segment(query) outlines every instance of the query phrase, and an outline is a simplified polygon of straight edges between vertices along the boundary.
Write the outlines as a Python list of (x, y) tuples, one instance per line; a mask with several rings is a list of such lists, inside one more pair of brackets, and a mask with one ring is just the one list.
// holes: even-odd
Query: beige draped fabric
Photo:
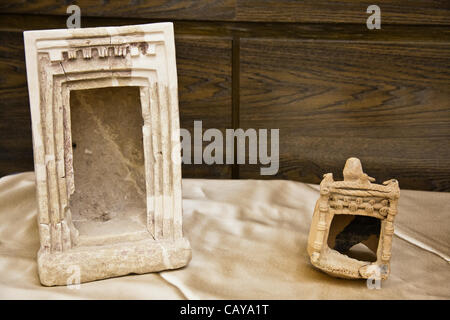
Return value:
[(229, 180), (205, 180), (187, 179), (183, 180), (184, 233), (191, 242), (193, 257), (189, 265), (182, 269), (151, 274), (125, 276), (82, 284), (78, 290), (65, 287), (44, 287), (40, 285), (37, 272), (36, 255), (39, 245), (36, 215), (34, 173), (29, 172), (0, 178), (0, 299), (7, 299), (363, 299), (450, 299), (450, 193), (443, 193), (402, 190), (393, 243), (390, 278), (382, 283), (380, 289), (369, 289), (365, 280), (345, 280), (333, 278), (311, 267), (306, 250), (307, 240), (314, 204), (318, 197), (318, 186), (289, 181)]

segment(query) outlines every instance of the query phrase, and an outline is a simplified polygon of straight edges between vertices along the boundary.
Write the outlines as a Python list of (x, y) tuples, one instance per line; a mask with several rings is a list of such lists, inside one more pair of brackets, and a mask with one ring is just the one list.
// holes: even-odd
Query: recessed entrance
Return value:
[(99, 238), (146, 231), (146, 208), (145, 163), (143, 145), (142, 127), (143, 123), (139, 87), (129, 86), (70, 91), (70, 107), (75, 193), (70, 197), (70, 205), (73, 221), (81, 236)]
[(359, 215), (335, 214), (332, 220), (328, 237), (328, 244), (329, 248), (333, 249), (352, 258), (362, 261), (374, 262), (378, 260), (376, 254), (378, 248), (381, 226), (381, 220), (373, 217)]

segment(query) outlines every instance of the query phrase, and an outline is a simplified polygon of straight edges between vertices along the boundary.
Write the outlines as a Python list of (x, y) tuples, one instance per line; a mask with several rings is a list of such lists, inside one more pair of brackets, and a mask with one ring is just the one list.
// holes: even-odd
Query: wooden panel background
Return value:
[[(394, 171), (403, 184), (424, 188), (443, 189), (450, 176), (450, 160), (443, 144), (448, 139), (450, 118), (449, 98), (450, 92), (450, 44), (413, 44), (328, 41), (298, 41), (241, 39), (241, 127), (246, 128), (280, 128), (280, 169), (278, 177), (306, 181), (319, 181), (324, 171), (333, 172), (339, 177), (346, 158), (353, 156), (359, 157), (371, 175), (381, 180), (389, 180)], [(242, 177), (253, 177), (260, 169), (254, 166), (244, 166), (240, 171)]]
[[(372, 2), (347, 0), (263, 1), (252, 0), (148, 1), (88, 1), (73, 2), (81, 7), (83, 27), (134, 24), (174, 20), (176, 41), (181, 126), (191, 131), (195, 120), (203, 120), (203, 128), (280, 128), (280, 170), (276, 176), (259, 176), (259, 165), (183, 165), (183, 177), (212, 178), (277, 178), (318, 183), (325, 172), (332, 172), (339, 177), (347, 156), (361, 157), (366, 172), (378, 181), (394, 177), (398, 179), (402, 188), (442, 191), (450, 191), (450, 0), (381, 0), (375, 3), (381, 7), (382, 29), (369, 31), (364, 24), (368, 16), (366, 9)], [(33, 1), (0, 1), (0, 176), (33, 169), (31, 129), (22, 34), (23, 30), (64, 28), (67, 16), (66, 9), (70, 3), (53, 0)]]

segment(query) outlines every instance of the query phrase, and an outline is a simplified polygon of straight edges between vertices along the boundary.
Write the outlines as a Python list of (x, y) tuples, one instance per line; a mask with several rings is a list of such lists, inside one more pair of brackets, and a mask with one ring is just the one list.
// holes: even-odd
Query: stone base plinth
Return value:
[(76, 247), (67, 251), (51, 253), (40, 250), (38, 253), (38, 265), (40, 280), (43, 285), (47, 286), (64, 285), (68, 285), (130, 274), (131, 273), (140, 274), (180, 268), (188, 264), (191, 258), (191, 249), (188, 240), (184, 238), (172, 241), (162, 240), (156, 240), (149, 238), (143, 240), (98, 246), (84, 246)]

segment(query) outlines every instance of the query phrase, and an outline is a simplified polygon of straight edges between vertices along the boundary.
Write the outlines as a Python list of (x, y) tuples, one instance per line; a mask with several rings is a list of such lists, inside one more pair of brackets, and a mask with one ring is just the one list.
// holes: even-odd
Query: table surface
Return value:
[(33, 171), (0, 178), (0, 299), (293, 299), (450, 299), (450, 270), (449, 266), (450, 258), (450, 193), (444, 193), (402, 190), (399, 205), (399, 213), (396, 218), (391, 263), (391, 274), (388, 280), (382, 282), (380, 289), (369, 289), (365, 280), (344, 280), (331, 277), (312, 267), (306, 249), (308, 234), (314, 206), (319, 195), (318, 186), (283, 180), (262, 181), (258, 180), (210, 180), (188, 179), (183, 180), (184, 233), (190, 241), (194, 256), (187, 268), (150, 274), (125, 276), (82, 284), (78, 289), (63, 287), (44, 287), (40, 285), (37, 272), (36, 255), (39, 245), (34, 177)]

